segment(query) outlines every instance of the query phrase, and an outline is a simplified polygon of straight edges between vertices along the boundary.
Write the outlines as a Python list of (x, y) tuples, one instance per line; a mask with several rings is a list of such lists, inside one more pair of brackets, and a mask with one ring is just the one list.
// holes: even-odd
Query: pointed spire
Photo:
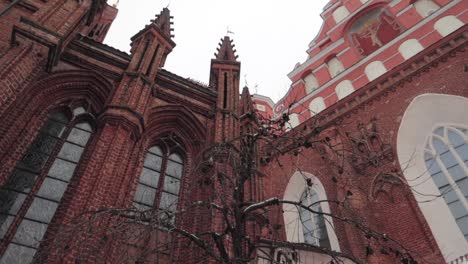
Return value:
[[(172, 38), (175, 36), (172, 34), (173, 28), (172, 29), (173, 22), (171, 21), (174, 17), (170, 15), (170, 10), (166, 7), (161, 11), (159, 15), (156, 15), (154, 19), (150, 21), (151, 23), (147, 25), (135, 35), (130, 39), (133, 41), (135, 40), (146, 32), (153, 30), (155, 30), (161, 35), (169, 41), (172, 42)], [(174, 45), (175, 47), (175, 42)]]
[(115, 8), (117, 8), (119, 4), (119, 1), (121, 0), (109, 0), (107, 1), (108, 5), (110, 5)]
[(238, 57), (235, 53), (236, 53), (236, 50), (234, 49), (235, 45), (234, 45), (232, 40), (227, 36), (226, 36), (220, 41), (218, 49), (217, 47), (217, 51), (215, 54), (215, 58), (216, 60), (227, 61), (231, 61), (236, 62)]
[(253, 112), (254, 109), (253, 104), (252, 97), (250, 93), (249, 88), (246, 86), (245, 86), (242, 91), (241, 98), (241, 104), (240, 111), (241, 109), (241, 114), (250, 113), (248, 112)]
[(163, 8), (163, 9), (159, 15), (156, 15), (156, 19), (152, 21), (153, 24), (160, 29), (161, 33), (162, 33), (171, 38), (174, 36), (172, 35), (173, 27), (172, 29), (173, 22), (170, 20), (174, 17), (170, 16), (170, 12), (168, 8), (166, 7), (167, 8)]

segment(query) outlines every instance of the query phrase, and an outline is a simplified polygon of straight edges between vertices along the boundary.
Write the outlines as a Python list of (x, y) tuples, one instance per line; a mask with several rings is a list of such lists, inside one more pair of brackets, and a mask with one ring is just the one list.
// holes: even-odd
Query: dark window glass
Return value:
[[(41, 130), (42, 132), (47, 134), (58, 138), (61, 137), (69, 121), (63, 114), (59, 114), (52, 117), (51, 118), (45, 125), (43, 129)], [(55, 119), (58, 117), (59, 120)]]
[(74, 172), (76, 165), (77, 164), (67, 161), (57, 158), (54, 162), (50, 170), (49, 171), (48, 175), (52, 177), (66, 181), (70, 180)]
[(145, 205), (152, 206), (155, 199), (156, 193), (156, 189), (146, 186), (142, 184), (139, 184), (137, 188), (136, 194), (135, 197), (135, 201)]
[(149, 153), (148, 153), (145, 158), (144, 166), (147, 168), (154, 170), (159, 171), (161, 170), (162, 162), (162, 157)]
[(304, 241), (306, 243), (330, 249), (331, 247), (325, 223), (325, 219), (322, 213), (322, 208), (319, 202), (320, 200), (318, 196), (317, 192), (312, 189), (308, 189), (303, 192), (300, 200), (303, 205), (309, 207), (313, 211), (318, 213), (313, 213), (305, 209), (306, 208), (299, 207), (299, 214), (302, 225)]
[(79, 146), (71, 144), (67, 142), (63, 145), (63, 146), (59, 154), (58, 155), (60, 158), (74, 162), (78, 162), (80, 158), (83, 151), (83, 148)]
[(5, 253), (0, 260), (0, 264), (22, 263), (31, 263), (33, 260), (36, 250), (31, 248), (12, 243), (10, 243)]
[[(0, 252), (0, 263), (19, 264), (26, 264), (31, 263), (49, 224), (52, 220), (70, 180), (80, 159), (85, 147), (91, 136), (91, 126), (85, 122), (76, 123), (79, 114), (84, 113), (84, 108), (72, 111), (76, 114), (70, 119), (63, 113), (59, 113), (51, 115), (9, 177), (4, 185), (0, 187), (0, 240), (0, 248), (7, 248)], [(15, 218), (20, 218), (19, 226), (11, 226)], [(5, 238), (6, 233), (11, 233), (14, 237)], [(36, 190), (33, 194), (32, 190)]]
[(15, 243), (35, 248), (37, 248), (45, 233), (47, 228), (47, 224), (45, 224), (34, 221), (24, 219), (19, 226), (16, 232), (15, 236), (13, 240)]
[(38, 137), (36, 139), (32, 144), (30, 148), (31, 151), (33, 151), (50, 155), (55, 146), (57, 140), (58, 139), (46, 134), (39, 133)]
[(3, 223), (0, 227), (0, 239), (2, 239), (8, 230), (14, 219), (14, 217), (12, 216), (0, 215), (0, 218), (4, 217), (6, 219), (3, 219), (2, 223)]
[(49, 199), (54, 201), (59, 202), (66, 190), (68, 184), (65, 182), (48, 177), (46, 177), (42, 185), (37, 194), (38, 196)]
[(20, 192), (29, 193), (35, 182), (38, 175), (21, 169), (15, 169), (10, 176), (5, 184), (2, 189), (6, 189), (15, 190)]
[[(426, 159), (426, 165), (429, 173), (441, 193), (461, 231), (467, 239), (468, 227), (467, 223), (468, 215), (468, 168), (467, 164), (468, 156), (468, 146), (466, 143), (466, 130), (451, 126), (437, 127), (430, 138), (427, 146)], [(435, 153), (435, 155), (427, 155), (427, 153)]]
[(45, 223), (49, 223), (52, 219), (53, 216), (58, 206), (59, 205), (55, 202), (54, 202), (37, 197), (36, 197), (30, 207), (26, 214), (26, 217), (30, 219)]
[(91, 133), (87, 131), (82, 130), (77, 128), (73, 128), (71, 132), (69, 137), (69, 141), (83, 147), (86, 145), (91, 135)]
[(183, 160), (181, 156), (175, 153), (169, 154), (164, 152), (162, 148), (158, 146), (154, 146), (148, 150), (145, 156), (144, 164), (134, 199), (134, 205), (137, 209), (146, 211), (158, 204), (159, 216), (159, 221), (174, 223), (174, 218), (171, 214), (176, 211), (178, 201), (182, 175), (183, 175)]
[(25, 155), (19, 163), (19, 167), (34, 172), (40, 172), (46, 161), (48, 160), (49, 156), (46, 154), (31, 151), (25, 154)]
[(0, 213), (4, 214), (15, 215), (17, 214), (27, 196), (26, 194), (19, 193), (15, 191), (1, 190), (0, 193), (1, 206), (0, 207)]
[(171, 160), (168, 160), (166, 174), (174, 177), (179, 178), (182, 176), (183, 165), (179, 163), (175, 162)]
[(144, 167), (140, 178), (140, 182), (143, 184), (157, 188), (159, 180), (160, 174), (159, 172), (145, 168)]
[(170, 193), (178, 195), (180, 186), (180, 181), (179, 179), (168, 176), (166, 176), (164, 183), (164, 191), (166, 191)]

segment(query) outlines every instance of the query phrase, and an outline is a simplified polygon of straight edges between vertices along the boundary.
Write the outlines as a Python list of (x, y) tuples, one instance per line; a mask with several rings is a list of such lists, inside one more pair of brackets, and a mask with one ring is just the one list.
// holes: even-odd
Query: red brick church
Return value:
[[(288, 75), (293, 84), (287, 94), (277, 103), (262, 95), (250, 95), (247, 87), (240, 92), (240, 65), (230, 37), (222, 38), (212, 62), (208, 86), (164, 69), (165, 60), (176, 46), (172, 34), (172, 17), (167, 7), (132, 38), (130, 53), (122, 52), (102, 43), (118, 11), (103, 0), (0, 0), (0, 263), (224, 263), (239, 251), (251, 253), (235, 263), (468, 263), (468, 34), (468, 2), (461, 0), (332, 0), (324, 7), (322, 31), (309, 44), (306, 61), (297, 64)], [(233, 154), (239, 147), (261, 137), (269, 139), (249, 149), (253, 152)], [(249, 178), (240, 186), (235, 184), (237, 171), (244, 172), (247, 163)], [(232, 214), (226, 208), (239, 199), (243, 201)], [(248, 154), (248, 160), (235, 160)]]

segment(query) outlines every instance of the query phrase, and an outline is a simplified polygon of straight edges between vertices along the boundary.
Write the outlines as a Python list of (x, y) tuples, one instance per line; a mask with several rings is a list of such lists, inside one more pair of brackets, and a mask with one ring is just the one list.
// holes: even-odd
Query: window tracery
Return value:
[[(285, 227), (287, 240), (290, 242), (303, 243), (309, 241), (316, 242), (312, 239), (318, 238), (320, 247), (328, 245), (327, 248), (339, 253), (340, 249), (338, 239), (334, 230), (333, 219), (328, 215), (331, 211), (327, 200), (327, 196), (324, 187), (318, 178), (313, 175), (306, 172), (301, 172), (297, 171), (290, 179), (285, 191), (283, 199), (286, 200), (301, 202), (304, 206), (311, 206), (312, 211), (317, 212), (323, 212), (323, 214), (315, 214), (306, 209), (299, 206), (288, 204), (283, 205)], [(311, 225), (308, 219), (313, 223), (317, 225)], [(307, 235), (312, 230), (312, 235)], [(303, 226), (305, 223), (306, 227)]]
[[(453, 155), (451, 151), (446, 153), (445, 147), (449, 150), (455, 147), (453, 139), (449, 140), (447, 131), (438, 129), (444, 127), (450, 131), (455, 131), (456, 135), (463, 136), (458, 131), (464, 132), (465, 145), (460, 147), (466, 148), (466, 132), (468, 117), (464, 112), (468, 105), (468, 101), (466, 97), (445, 94), (421, 94), (413, 99), (404, 113), (397, 135), (397, 155), (402, 172), (412, 190), (419, 207), (447, 263), (453, 261), (456, 256), (465, 256), (468, 252), (468, 241), (461, 230), (467, 230), (459, 226), (460, 221), (455, 221), (462, 216), (455, 217), (448, 203), (455, 202), (452, 197), (463, 197), (456, 195), (455, 190), (464, 189), (463, 184), (456, 186), (451, 184), (448, 189), (444, 189), (441, 180), (447, 181), (452, 179), (453, 171), (467, 166), (458, 160), (458, 166), (452, 162), (448, 163), (452, 157), (463, 156), (462, 154)], [(456, 202), (457, 209), (461, 203)], [(441, 149), (436, 152), (436, 146)], [(444, 198), (446, 194), (449, 202)], [(457, 178), (456, 183), (462, 178)]]
[(457, 224), (467, 241), (468, 241), (468, 144), (465, 143), (468, 141), (468, 129), (457, 126), (438, 126), (432, 133), (428, 139), (425, 151), (424, 158), (427, 169), (450, 210)]
[(84, 107), (75, 107), (72, 111), (65, 110), (51, 114), (26, 152), (6, 181), (4, 185), (0, 187), (0, 238), (1, 248), (6, 248), (1, 254), (0, 263), (31, 263), (47, 230), (48, 226), (52, 220), (84, 151), (93, 133), (93, 129), (89, 121), (89, 115)]
[(309, 208), (313, 211), (318, 213), (312, 213), (304, 208), (299, 207), (299, 214), (302, 226), (304, 242), (310, 244), (330, 249), (331, 248), (326, 227), (322, 209), (319, 196), (317, 192), (313, 189), (307, 188), (302, 194), (300, 201), (303, 205)]
[(158, 220), (162, 223), (167, 222), (174, 223), (174, 219), (173, 214), (176, 210), (179, 198), (179, 194), (180, 190), (184, 167), (184, 161), (182, 156), (177, 152), (173, 151), (164, 144), (152, 146), (147, 152), (145, 158), (143, 167), (138, 184), (133, 204), (139, 211), (151, 211), (157, 205), (157, 210)]

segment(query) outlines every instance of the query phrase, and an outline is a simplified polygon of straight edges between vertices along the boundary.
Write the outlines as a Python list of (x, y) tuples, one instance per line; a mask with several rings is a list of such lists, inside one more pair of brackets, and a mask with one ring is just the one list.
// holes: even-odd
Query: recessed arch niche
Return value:
[(395, 38), (404, 30), (390, 13), (382, 8), (376, 8), (362, 14), (358, 14), (357, 17), (347, 29), (348, 29), (346, 33), (349, 39), (352, 44), (362, 56), (366, 56), (370, 54)]
[[(439, 188), (438, 179), (432, 172), (433, 168), (427, 165), (428, 144), (441, 127), (468, 127), (468, 116), (465, 111), (468, 107), (468, 98), (458, 96), (439, 94), (423, 94), (413, 99), (405, 112), (400, 125), (397, 138), (397, 153), (400, 165), (408, 184), (412, 187), (413, 193), (439, 247), (446, 261), (449, 262), (460, 256), (468, 255), (468, 243), (463, 234), (462, 227), (450, 207), (449, 202)], [(441, 159), (442, 154), (433, 152), (435, 159)], [(448, 174), (446, 170), (443, 174)]]

